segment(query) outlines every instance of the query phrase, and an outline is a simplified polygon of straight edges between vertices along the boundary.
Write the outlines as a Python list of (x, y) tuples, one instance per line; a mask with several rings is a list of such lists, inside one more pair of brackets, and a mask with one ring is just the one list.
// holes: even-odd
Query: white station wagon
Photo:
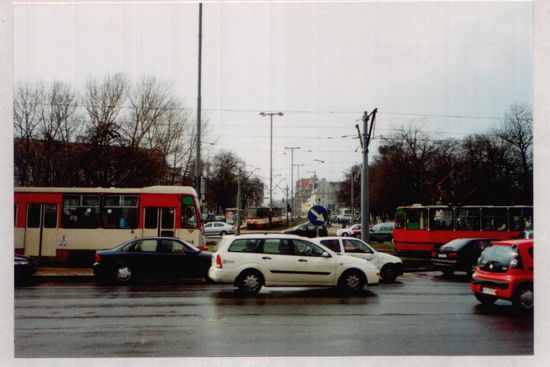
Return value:
[(320, 244), (316, 244), (309, 240), (295, 235), (275, 234), (250, 234), (238, 236), (227, 236), (223, 238), (212, 258), (212, 265), (209, 270), (209, 278), (217, 282), (233, 284), (245, 293), (252, 294), (259, 292), (263, 285), (268, 287), (285, 286), (335, 286), (350, 292), (356, 292), (362, 290), (366, 284), (371, 285), (377, 285), (379, 281), (379, 271), (367, 261), (352, 257), (339, 255)]
[(397, 277), (398, 276), (403, 274), (403, 262), (399, 257), (382, 252), (377, 251), (365, 242), (359, 239), (344, 237), (326, 237), (314, 239), (315, 242), (325, 246), (339, 254), (352, 256), (367, 260), (380, 270), (381, 278), (386, 282), (394, 282)]

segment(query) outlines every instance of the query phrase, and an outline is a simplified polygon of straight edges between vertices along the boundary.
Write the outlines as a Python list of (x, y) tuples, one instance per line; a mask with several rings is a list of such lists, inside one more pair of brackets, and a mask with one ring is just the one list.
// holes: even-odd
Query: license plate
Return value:
[(481, 290), (482, 293), (490, 295), (496, 295), (496, 289), (492, 288), (485, 288), (484, 286)]
[(447, 255), (445, 254), (438, 254), (438, 257), (441, 258), (447, 258)]

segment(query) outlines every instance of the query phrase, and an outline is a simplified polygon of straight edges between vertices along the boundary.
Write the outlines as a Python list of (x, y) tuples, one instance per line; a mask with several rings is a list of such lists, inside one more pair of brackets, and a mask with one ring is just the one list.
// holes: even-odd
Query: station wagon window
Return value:
[(99, 228), (99, 195), (65, 195), (63, 201), (62, 226), (65, 228)]
[(198, 221), (197, 217), (193, 198), (189, 196), (183, 196), (181, 200), (181, 228), (194, 228), (198, 227)]
[(240, 252), (257, 253), (261, 252), (260, 244), (261, 246), (261, 239), (238, 239), (233, 241), (228, 250), (230, 252)]
[(503, 231), (507, 230), (507, 208), (482, 208), (482, 229), (486, 231)]
[(456, 212), (456, 230), (480, 230), (480, 208), (459, 208)]
[(323, 250), (319, 247), (309, 242), (304, 241), (300, 240), (292, 240), (293, 244), (294, 251), (294, 255), (303, 256), (322, 256)]
[(102, 218), (102, 228), (137, 228), (138, 224), (138, 207), (139, 199), (137, 195), (104, 195), (103, 199)]
[(290, 254), (290, 247), (289, 240), (285, 239), (266, 239), (263, 244), (263, 253), (270, 254), (275, 254), (286, 255)]
[(339, 240), (335, 239), (332, 239), (328, 240), (321, 240), (321, 244), (338, 253), (341, 253), (340, 248)]
[(446, 209), (432, 208), (429, 212), (430, 225), (430, 229), (434, 230), (443, 229), (453, 229), (453, 209)]

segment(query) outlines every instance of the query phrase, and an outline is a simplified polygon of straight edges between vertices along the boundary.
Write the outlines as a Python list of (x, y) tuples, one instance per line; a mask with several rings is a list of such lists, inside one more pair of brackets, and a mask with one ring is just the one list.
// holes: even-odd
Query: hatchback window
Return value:
[(321, 244), (338, 253), (341, 253), (340, 248), (339, 240), (335, 239), (332, 239), (328, 240), (321, 240)]
[(484, 270), (499, 272), (507, 271), (509, 267), (514, 265), (518, 268), (521, 268), (520, 258), (516, 247), (514, 246), (494, 245), (484, 250), (480, 257), (478, 262), (481, 268)]
[(344, 241), (343, 239), (344, 248), (346, 253), (374, 253), (362, 242), (357, 240), (345, 239)]

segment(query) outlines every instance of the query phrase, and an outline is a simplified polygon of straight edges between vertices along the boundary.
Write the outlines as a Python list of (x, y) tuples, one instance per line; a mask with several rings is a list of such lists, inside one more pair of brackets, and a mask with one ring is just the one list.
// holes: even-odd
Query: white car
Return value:
[(223, 238), (212, 258), (212, 265), (209, 270), (209, 278), (216, 282), (234, 284), (243, 292), (249, 294), (256, 294), (264, 285), (268, 287), (285, 286), (336, 286), (346, 291), (355, 292), (362, 290), (366, 284), (371, 285), (377, 285), (379, 281), (379, 272), (373, 265), (366, 261), (352, 257), (339, 255), (320, 244), (314, 243), (308, 239), (294, 235), (276, 234), (248, 234), (240, 236), (227, 236)]
[(393, 282), (398, 276), (403, 274), (403, 262), (399, 257), (389, 254), (377, 251), (372, 247), (360, 239), (344, 237), (326, 237), (322, 238), (314, 239), (315, 242), (325, 246), (337, 253), (368, 260), (371, 263), (380, 271), (381, 278), (386, 282)]
[(353, 236), (355, 237), (358, 233), (360, 236), (361, 228), (361, 224), (355, 224), (351, 226), (350, 227), (337, 230), (337, 233), (336, 231), (337, 236)]
[(204, 231), (206, 236), (224, 236), (228, 234), (233, 234), (234, 232), (234, 227), (231, 225), (224, 222), (209, 222), (204, 225)]

